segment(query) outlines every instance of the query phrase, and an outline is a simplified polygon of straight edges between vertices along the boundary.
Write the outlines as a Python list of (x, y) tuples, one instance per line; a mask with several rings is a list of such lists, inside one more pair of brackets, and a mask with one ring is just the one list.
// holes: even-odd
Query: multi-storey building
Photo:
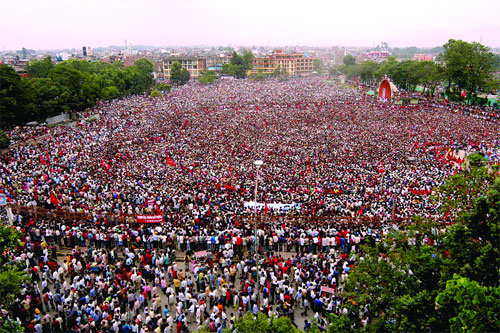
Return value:
[(164, 78), (170, 78), (170, 73), (172, 65), (176, 62), (179, 62), (183, 68), (187, 69), (190, 72), (191, 78), (198, 78), (202, 71), (206, 70), (207, 66), (206, 65), (206, 59), (189, 56), (173, 56), (164, 59), (161, 66), (160, 71), (161, 72), (160, 76)]
[(286, 73), (290, 75), (308, 75), (314, 71), (314, 57), (309, 57), (302, 53), (284, 53), (280, 50), (275, 50), (272, 54), (265, 57), (254, 58), (253, 63), (253, 68), (247, 73), (250, 75), (255, 75), (260, 72), (264, 74), (271, 74), (278, 69), (281, 73)]

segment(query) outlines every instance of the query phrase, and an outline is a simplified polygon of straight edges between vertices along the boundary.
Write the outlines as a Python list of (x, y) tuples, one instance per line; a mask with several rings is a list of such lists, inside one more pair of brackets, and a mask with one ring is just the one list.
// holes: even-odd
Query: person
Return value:
[(311, 326), (310, 322), (306, 319), (304, 321), (304, 326), (303, 330), (306, 331), (308, 331), (309, 330)]

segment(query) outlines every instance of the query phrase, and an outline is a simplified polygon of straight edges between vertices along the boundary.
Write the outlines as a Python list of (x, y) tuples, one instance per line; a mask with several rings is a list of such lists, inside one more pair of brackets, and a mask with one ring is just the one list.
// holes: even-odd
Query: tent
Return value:
[(373, 90), (369, 90), (367, 93), (367, 95), (375, 95), (375, 92)]
[(392, 98), (394, 93), (399, 92), (395, 85), (389, 80), (387, 79), (383, 79), (385, 80), (382, 80), (379, 86), (378, 97), (384, 99), (390, 99)]

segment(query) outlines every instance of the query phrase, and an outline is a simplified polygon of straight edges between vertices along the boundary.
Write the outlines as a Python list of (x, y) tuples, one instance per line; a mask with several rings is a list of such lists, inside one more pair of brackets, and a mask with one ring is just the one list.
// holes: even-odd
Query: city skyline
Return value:
[(166, 46), (225, 45), (245, 45), (266, 46), (303, 45), (321, 47), (337, 45), (357, 47), (370, 47), (386, 41), (390, 47), (432, 47), (444, 45), (449, 39), (460, 39), (471, 42), (476, 41), (493, 48), (500, 46), (500, 40), (496, 33), (500, 28), (496, 15), (500, 10), (500, 1), (477, 0), (472, 8), (466, 0), (450, 1), (438, 1), (422, 0), (417, 5), (394, 0), (389, 0), (380, 5), (372, 1), (359, 1), (355, 3), (323, 1), (270, 1), (258, 0), (242, 4), (227, 0), (204, 1), (196, 0), (174, 3), (151, 0), (140, 2), (135, 0), (81, 1), (69, 1), (51, 0), (41, 2), (25, 0), (21, 16), (19, 7), (14, 1), (3, 4), (3, 14), (0, 23), (0, 47), (4, 50), (18, 50), (22, 48), (42, 50), (72, 48), (80, 48), (84, 45), (95, 48), (116, 45), (124, 45), (125, 40), (137, 45)]

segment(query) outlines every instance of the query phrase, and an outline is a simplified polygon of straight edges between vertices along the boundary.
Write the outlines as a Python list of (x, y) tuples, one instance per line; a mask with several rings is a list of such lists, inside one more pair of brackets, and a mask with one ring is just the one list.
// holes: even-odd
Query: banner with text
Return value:
[(137, 215), (137, 223), (162, 223), (163, 221), (163, 216), (161, 215)]

